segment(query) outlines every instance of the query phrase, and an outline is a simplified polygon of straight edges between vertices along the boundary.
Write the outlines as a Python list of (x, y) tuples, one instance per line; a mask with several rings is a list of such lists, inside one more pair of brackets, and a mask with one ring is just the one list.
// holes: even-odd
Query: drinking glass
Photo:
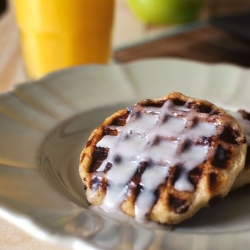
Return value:
[(112, 32), (115, 0), (14, 0), (14, 5), (17, 23), (20, 31), (21, 44), (23, 56), (28, 77), (35, 79), (40, 77), (50, 72), (60, 69), (82, 64), (101, 63), (108, 63), (110, 59), (112, 43)]

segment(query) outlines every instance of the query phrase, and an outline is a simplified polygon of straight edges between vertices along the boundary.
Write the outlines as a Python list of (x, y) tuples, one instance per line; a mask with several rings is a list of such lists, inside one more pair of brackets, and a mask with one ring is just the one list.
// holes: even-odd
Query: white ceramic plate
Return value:
[(172, 59), (141, 61), (124, 65), (96, 66), (84, 66), (54, 73), (36, 82), (20, 85), (10, 92), (0, 96), (0, 215), (38, 238), (77, 249), (81, 247), (85, 249), (162, 249), (181, 250), (248, 249), (250, 242), (250, 206), (249, 185), (232, 193), (217, 206), (203, 209), (191, 219), (171, 229), (152, 226), (152, 228), (135, 223), (120, 221), (117, 215), (114, 219), (89, 208), (78, 173), (78, 163), (79, 155), (91, 131), (102, 122), (104, 118), (120, 108), (132, 104), (141, 99), (162, 96), (173, 91), (178, 91), (191, 96), (210, 100), (220, 106), (234, 110), (240, 108), (250, 109), (250, 71), (230, 65), (209, 65)]

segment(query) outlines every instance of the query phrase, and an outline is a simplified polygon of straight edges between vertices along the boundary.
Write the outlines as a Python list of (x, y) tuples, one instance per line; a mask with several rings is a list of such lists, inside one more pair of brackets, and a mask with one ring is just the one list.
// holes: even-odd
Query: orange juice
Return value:
[(114, 12), (114, 0), (14, 0), (14, 4), (16, 13), (16, 17), (20, 30), (22, 50), (26, 66), (27, 74), (32, 78), (37, 78), (52, 71), (80, 64), (99, 63), (108, 63), (110, 59), (112, 32), (112, 28)]

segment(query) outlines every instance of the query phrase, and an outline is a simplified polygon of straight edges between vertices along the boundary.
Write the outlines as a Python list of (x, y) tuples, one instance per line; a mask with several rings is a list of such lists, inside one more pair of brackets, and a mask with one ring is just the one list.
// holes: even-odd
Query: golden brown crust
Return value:
[[(171, 167), (165, 181), (154, 191), (155, 201), (147, 215), (148, 219), (162, 223), (175, 224), (190, 217), (198, 210), (202, 207), (213, 204), (215, 200), (223, 198), (230, 190), (234, 182), (236, 177), (243, 167), (246, 153), (246, 138), (243, 130), (236, 120), (232, 116), (208, 101), (196, 99), (185, 96), (180, 93), (175, 92), (161, 98), (142, 100), (133, 107), (137, 106), (149, 108), (162, 107), (165, 102), (169, 99), (175, 106), (183, 106), (202, 115), (193, 118), (188, 126), (191, 126), (198, 121), (216, 124), (217, 134), (209, 138), (204, 138), (197, 142), (191, 141), (191, 144), (204, 144), (209, 145), (208, 150), (207, 157), (204, 163), (200, 164), (188, 172), (188, 179), (194, 187), (194, 191), (180, 191), (176, 189), (175, 183), (183, 170), (181, 165), (175, 165)], [(107, 164), (103, 171), (96, 171), (107, 157), (109, 149), (95, 146), (106, 135), (112, 135), (116, 136), (117, 132), (116, 127), (126, 125), (126, 121), (132, 110), (128, 108), (117, 112), (105, 120), (102, 125), (93, 131), (86, 146), (83, 150), (80, 157), (80, 166), (79, 171), (85, 187), (88, 200), (91, 204), (98, 205), (103, 204), (108, 188), (107, 173), (113, 164)], [(128, 189), (125, 198), (120, 207), (126, 213), (135, 217), (135, 203), (140, 193), (140, 180), (144, 170), (148, 167), (146, 162), (141, 162), (138, 166), (137, 170), (128, 184)], [(184, 119), (185, 113), (176, 111), (176, 114), (170, 114), (170, 116), (179, 116)], [(186, 141), (180, 148), (184, 148), (189, 141)]]
[(233, 112), (233, 116), (235, 115), (237, 117), (239, 116), (239, 120), (238, 118), (236, 118), (238, 121), (242, 126), (245, 131), (245, 132), (248, 137), (248, 143), (246, 157), (244, 168), (241, 171), (236, 178), (236, 179), (232, 188), (233, 190), (241, 187), (245, 185), (250, 183), (250, 140), (249, 142), (250, 134), (250, 114), (248, 111), (240, 109), (236, 114), (234, 113)]

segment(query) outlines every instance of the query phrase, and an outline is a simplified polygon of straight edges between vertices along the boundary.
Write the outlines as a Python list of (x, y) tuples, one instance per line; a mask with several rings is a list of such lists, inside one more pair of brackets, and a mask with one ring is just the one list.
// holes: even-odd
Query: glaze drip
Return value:
[(180, 191), (194, 192), (195, 187), (190, 181), (188, 176), (190, 171), (206, 161), (208, 153), (209, 147), (207, 140), (217, 134), (216, 123), (206, 121), (210, 114), (206, 113), (201, 113), (198, 109), (189, 107), (185, 104), (181, 105), (174, 104), (172, 100), (168, 100), (160, 107), (150, 107), (138, 105), (129, 108), (129, 115), (124, 126), (109, 126), (118, 131), (117, 135), (105, 135), (95, 146), (109, 149), (107, 157), (96, 171), (97, 175), (105, 170), (107, 164), (111, 164), (111, 168), (107, 171), (106, 176), (108, 182), (107, 191), (102, 207), (108, 212), (112, 212), (117, 210), (127, 195), (128, 185), (135, 174), (141, 162), (148, 162), (147, 166), (141, 176), (140, 182), (141, 190), (138, 195), (135, 202), (135, 218), (142, 221), (155, 202), (155, 192), (160, 185), (164, 183), (169, 174), (170, 168), (178, 165), (182, 165), (182, 170), (174, 184), (174, 188)]

